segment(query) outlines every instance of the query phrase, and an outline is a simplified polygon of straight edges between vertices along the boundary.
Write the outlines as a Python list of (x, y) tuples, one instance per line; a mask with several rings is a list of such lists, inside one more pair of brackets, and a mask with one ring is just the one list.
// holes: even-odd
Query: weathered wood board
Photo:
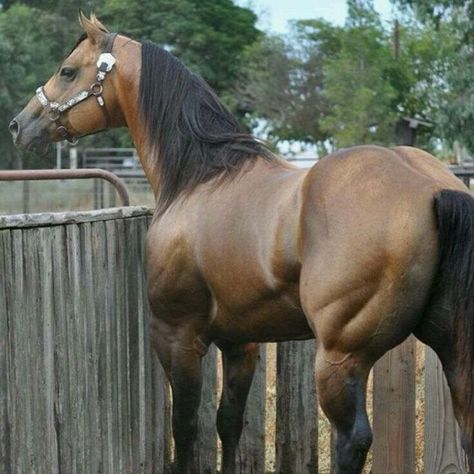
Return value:
[(373, 429), (374, 433), (373, 452), (373, 474), (407, 474), (415, 472), (415, 425), (416, 389), (415, 366), (416, 362), (414, 337), (411, 337), (404, 342), (384, 355), (374, 366)]
[(450, 394), (442, 368), (441, 363), (435, 353), (430, 348), (426, 348), (425, 359), (425, 446), (424, 457), (425, 473), (430, 474), (462, 474), (468, 472), (466, 457), (460, 443), (461, 435), (459, 427), (454, 417)]
[(277, 352), (277, 395), (276, 444), (276, 472), (283, 474), (297, 472), (302, 474), (318, 472), (318, 416), (314, 369), (315, 341), (299, 342), (292, 341), (278, 344)]

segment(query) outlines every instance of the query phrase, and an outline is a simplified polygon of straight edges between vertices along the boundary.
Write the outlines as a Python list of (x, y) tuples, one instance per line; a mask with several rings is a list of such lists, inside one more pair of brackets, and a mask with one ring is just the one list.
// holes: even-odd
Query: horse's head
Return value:
[(9, 129), (17, 146), (44, 153), (49, 143), (64, 140), (73, 141), (77, 138), (113, 126), (121, 125), (117, 120), (117, 102), (113, 78), (115, 58), (113, 54), (115, 35), (109, 33), (103, 25), (93, 16), (89, 19), (80, 14), (80, 23), (85, 32), (78, 42), (76, 46), (54, 74), (43, 87), (38, 88), (35, 95), (26, 106), (10, 123)]

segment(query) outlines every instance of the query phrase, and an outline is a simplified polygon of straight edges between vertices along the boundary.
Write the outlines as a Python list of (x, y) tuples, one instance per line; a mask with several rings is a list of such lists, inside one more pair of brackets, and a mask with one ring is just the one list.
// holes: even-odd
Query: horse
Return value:
[(474, 199), (465, 186), (431, 155), (417, 148), (365, 146), (344, 149), (325, 157), (309, 170), (298, 169), (273, 153), (264, 143), (241, 130), (236, 120), (207, 84), (167, 51), (153, 44), (110, 33), (95, 16), (79, 16), (84, 33), (60, 67), (8, 126), (17, 146), (42, 153), (50, 142), (75, 139), (112, 127), (128, 126), (157, 202), (147, 237), (146, 251), (147, 288), (151, 311), (150, 339), (170, 382), (173, 399), (172, 423), (175, 446), (174, 472), (191, 474), (202, 380), (201, 360), (212, 343), (221, 349), (223, 361), (223, 389), (217, 415), (217, 429), (223, 445), (222, 473), (236, 472), (236, 450), (242, 430), (244, 410), (257, 359), (259, 342), (316, 339), (315, 375), (319, 401), (336, 434), (335, 466), (337, 474), (361, 473), (373, 438), (366, 411), (366, 383), (371, 366), (385, 353), (413, 334), (436, 351), (443, 365), (452, 396), (454, 412), (463, 434), (463, 446), (472, 469), (474, 454)]

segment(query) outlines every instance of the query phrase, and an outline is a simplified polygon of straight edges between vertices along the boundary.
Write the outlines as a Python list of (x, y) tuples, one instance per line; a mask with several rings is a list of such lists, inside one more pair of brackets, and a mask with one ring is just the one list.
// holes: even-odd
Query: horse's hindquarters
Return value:
[(316, 377), (320, 404), (336, 430), (336, 472), (361, 473), (372, 438), (365, 407), (366, 382), (369, 372), (376, 360), (411, 334), (420, 322), (430, 294), (438, 261), (436, 225), (433, 210), (433, 196), (436, 191), (436, 183), (414, 172), (390, 152), (377, 148), (351, 151), (317, 165), (307, 178), (302, 217), (302, 267), (300, 281), (300, 293), (303, 309), (318, 338)]
[[(342, 159), (322, 163), (308, 179), (302, 217), (302, 267), (300, 285), (301, 300), (306, 316), (325, 348), (331, 348), (343, 354), (358, 353), (369, 358), (378, 357), (405, 339), (416, 326), (427, 302), (438, 259), (436, 225), (433, 210), (433, 196), (436, 190), (432, 182), (429, 186), (424, 179), (419, 180), (409, 168), (403, 168), (396, 162), (385, 166), (386, 158), (375, 155), (371, 149), (368, 157), (357, 156), (360, 152)], [(360, 163), (364, 158), (367, 162), (367, 167)]]

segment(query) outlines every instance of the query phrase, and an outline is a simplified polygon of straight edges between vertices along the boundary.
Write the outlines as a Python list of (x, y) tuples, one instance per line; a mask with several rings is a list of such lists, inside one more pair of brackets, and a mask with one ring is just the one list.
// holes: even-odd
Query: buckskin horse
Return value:
[(326, 157), (309, 170), (299, 170), (272, 153), (263, 143), (239, 130), (238, 123), (203, 80), (189, 70), (170, 53), (149, 42), (140, 43), (107, 31), (95, 17), (79, 17), (85, 32), (58, 70), (9, 125), (16, 145), (41, 152), (51, 141), (71, 140), (111, 127), (128, 126), (156, 198), (156, 209), (147, 237), (146, 265), (149, 300), (153, 315), (150, 322), (152, 343), (170, 381), (173, 394), (173, 428), (176, 453), (175, 470), (180, 473), (193, 472), (192, 447), (195, 438), (201, 383), (201, 359), (212, 342), (223, 351), (224, 385), (217, 417), (217, 428), (223, 444), (223, 473), (234, 473), (236, 449), (242, 429), (244, 407), (254, 371), (259, 342), (317, 338), (315, 373), (320, 403), (336, 432), (336, 471), (340, 473), (361, 473), (372, 438), (365, 406), (367, 376), (374, 362), (413, 333), (437, 352), (450, 386), (455, 413), (463, 434), (463, 445), (472, 469), (474, 457), (474, 200), (466, 187), (432, 156), (416, 148), (363, 146), (342, 150)]

